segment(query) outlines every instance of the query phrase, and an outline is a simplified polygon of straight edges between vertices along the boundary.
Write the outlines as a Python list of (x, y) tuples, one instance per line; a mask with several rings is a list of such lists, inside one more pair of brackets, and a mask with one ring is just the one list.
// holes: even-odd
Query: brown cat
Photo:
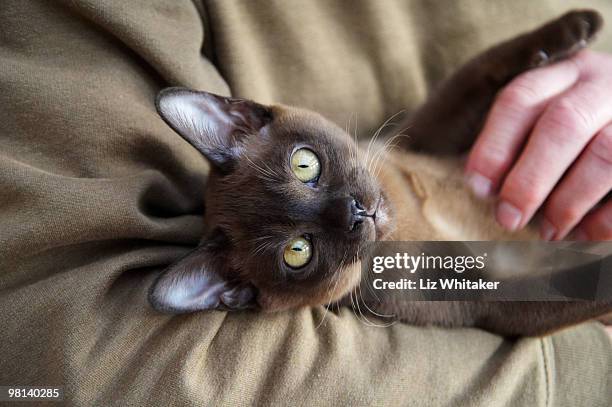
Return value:
[[(343, 299), (361, 282), (360, 247), (372, 240), (500, 240), (538, 239), (532, 227), (511, 235), (493, 222), (492, 203), (475, 200), (467, 191), (460, 176), (462, 164), (457, 154), (470, 147), (498, 90), (523, 71), (568, 57), (584, 47), (603, 24), (600, 15), (593, 11), (573, 11), (536, 30), (496, 46), (473, 59), (447, 80), (409, 120), (409, 138), (400, 140), (401, 151), (364, 155), (346, 132), (316, 113), (282, 105), (265, 106), (249, 101), (178, 88), (162, 90), (156, 104), (162, 118), (212, 163), (205, 194), (205, 234), (198, 248), (166, 269), (151, 288), (149, 300), (157, 310), (176, 313), (210, 309), (232, 310), (253, 308), (270, 311), (325, 304)], [(450, 326), (475, 326), (510, 335), (536, 335), (612, 311), (612, 303), (576, 302), (427, 302), (413, 303), (384, 298), (375, 305), (377, 311), (392, 313), (404, 322)], [(448, 153), (445, 157), (423, 153)]]

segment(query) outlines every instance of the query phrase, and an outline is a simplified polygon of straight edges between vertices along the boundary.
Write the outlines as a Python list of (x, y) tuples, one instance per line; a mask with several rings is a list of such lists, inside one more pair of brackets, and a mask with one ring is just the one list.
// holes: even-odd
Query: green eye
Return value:
[(291, 169), (299, 180), (305, 183), (317, 180), (320, 174), (320, 161), (314, 152), (309, 149), (301, 148), (294, 152), (291, 158)]
[(285, 248), (283, 256), (285, 262), (289, 267), (294, 268), (299, 268), (305, 266), (310, 260), (312, 256), (311, 244), (308, 240), (303, 237), (297, 237), (299, 238), (292, 239)]

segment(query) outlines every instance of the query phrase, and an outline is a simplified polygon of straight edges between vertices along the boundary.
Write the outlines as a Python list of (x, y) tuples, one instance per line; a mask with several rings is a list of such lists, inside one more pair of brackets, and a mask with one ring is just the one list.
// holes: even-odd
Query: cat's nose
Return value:
[(320, 215), (322, 223), (328, 227), (344, 233), (349, 233), (358, 230), (362, 224), (366, 221), (369, 216), (363, 204), (352, 196), (343, 196), (327, 201), (325, 206)]
[(357, 199), (351, 198), (350, 203), (349, 214), (350, 212), (349, 221), (349, 230), (351, 231), (355, 230), (363, 223), (365, 219), (368, 215), (364, 207)]

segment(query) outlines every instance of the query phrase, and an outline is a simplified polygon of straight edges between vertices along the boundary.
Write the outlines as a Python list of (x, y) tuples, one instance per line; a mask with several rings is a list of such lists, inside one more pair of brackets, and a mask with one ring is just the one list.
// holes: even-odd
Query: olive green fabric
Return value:
[[(159, 119), (152, 104), (159, 88), (180, 85), (267, 102), (280, 102), (313, 108), (344, 126), (350, 117), (365, 138), (391, 113), (418, 105), (428, 89), (463, 61), (486, 46), (565, 11), (570, 3), (562, 1), (346, 1), (192, 1), (2, 0), (0, 14), (0, 385), (64, 386), (67, 405), (285, 405), (544, 406), (609, 405), (612, 352), (608, 338), (598, 324), (588, 324), (542, 339), (507, 340), (478, 330), (419, 328), (399, 324), (385, 329), (369, 326), (347, 310), (325, 313), (322, 307), (275, 314), (205, 312), (177, 317), (152, 312), (146, 301), (147, 289), (159, 271), (195, 246), (202, 230), (202, 195), (209, 166), (202, 157)], [(612, 50), (610, 33), (601, 36), (600, 47)], [(612, 22), (612, 6), (601, 0), (598, 4)]]

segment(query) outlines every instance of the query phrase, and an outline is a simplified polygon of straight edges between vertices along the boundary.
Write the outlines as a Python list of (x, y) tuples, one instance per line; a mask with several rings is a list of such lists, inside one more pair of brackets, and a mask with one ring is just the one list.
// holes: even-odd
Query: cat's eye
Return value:
[(291, 158), (291, 168), (293, 172), (299, 180), (305, 183), (316, 182), (319, 177), (321, 169), (320, 162), (316, 154), (312, 150), (305, 148), (300, 148), (294, 152)]
[(306, 265), (310, 260), (312, 256), (311, 242), (304, 237), (299, 237), (291, 240), (287, 245), (284, 250), (283, 257), (285, 262), (289, 267), (297, 269), (302, 267)]

